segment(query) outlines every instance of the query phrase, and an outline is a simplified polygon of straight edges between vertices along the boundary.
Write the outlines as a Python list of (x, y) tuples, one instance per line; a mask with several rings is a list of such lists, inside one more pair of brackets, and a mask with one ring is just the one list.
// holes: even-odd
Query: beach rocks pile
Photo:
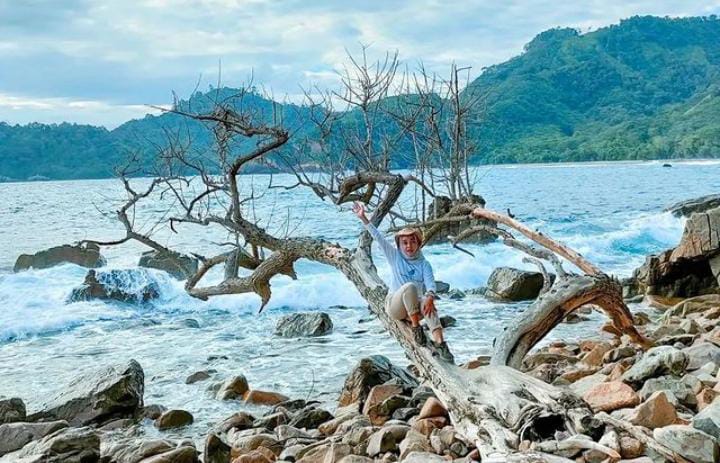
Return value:
[[(524, 358), (524, 368), (527, 373), (542, 380), (568, 389), (584, 399), (596, 413), (605, 412), (612, 418), (623, 421), (650, 435), (674, 452), (693, 462), (720, 462), (720, 344), (720, 295), (688, 299), (667, 310), (656, 322), (646, 322), (638, 328), (657, 345), (646, 352), (639, 351), (624, 338), (615, 337), (611, 340), (589, 340), (578, 343), (555, 342)], [(622, 429), (606, 426), (604, 435), (599, 441), (616, 451), (626, 460), (644, 455), (652, 459), (643, 461), (663, 461), (652, 448), (646, 448), (641, 440)], [(584, 461), (595, 461), (591, 451), (578, 452), (570, 457), (582, 457)]]
[(31, 268), (38, 269), (43, 269), (66, 263), (71, 263), (85, 267), (92, 268), (96, 268), (104, 266), (106, 262), (105, 258), (101, 255), (99, 246), (92, 244), (84, 245), (64, 245), (51, 248), (36, 253), (31, 255), (27, 254), (23, 254), (18, 257), (14, 266), (14, 271), (17, 272)]
[(241, 412), (230, 417), (215, 427), (207, 436), (203, 461), (215, 463), (240, 463), (295, 462), (300, 463), (398, 461), (443, 461), (467, 457), (471, 452), (471, 445), (463, 441), (450, 424), (448, 413), (429, 387), (421, 385), (411, 373), (394, 365), (382, 355), (361, 359), (347, 377), (339, 397), (338, 406), (334, 413), (319, 407), (317, 403), (300, 400), (290, 400), (277, 404), (262, 416), (257, 417)]

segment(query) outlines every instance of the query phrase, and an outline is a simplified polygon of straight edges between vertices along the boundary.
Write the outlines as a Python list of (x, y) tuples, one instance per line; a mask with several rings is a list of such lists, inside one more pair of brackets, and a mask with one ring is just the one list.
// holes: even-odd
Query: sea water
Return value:
[[(150, 304), (136, 305), (95, 301), (67, 303), (71, 290), (82, 282), (88, 269), (68, 264), (48, 269), (11, 272), (17, 255), (84, 239), (110, 240), (124, 236), (114, 214), (125, 196), (117, 180), (0, 184), (0, 396), (22, 397), (32, 413), (79, 374), (135, 358), (143, 367), (146, 377), (145, 402), (186, 409), (196, 417), (193, 426), (169, 433), (199, 441), (212, 424), (241, 409), (260, 414), (262, 409), (214, 399), (207, 388), (212, 383), (237, 374), (245, 374), (253, 388), (276, 391), (294, 398), (318, 400), (332, 410), (346, 374), (364, 355), (383, 354), (402, 366), (409, 363), (398, 346), (369, 312), (357, 291), (339, 272), (322, 265), (304, 261), (297, 262), (297, 281), (281, 275), (272, 280), (273, 298), (263, 313), (258, 314), (259, 298), (252, 294), (217, 297), (205, 302), (187, 296), (182, 282), (151, 269), (160, 287), (160, 299)], [(476, 191), (487, 200), (487, 207), (504, 212), (509, 209), (522, 222), (574, 248), (605, 271), (624, 278), (648, 255), (676, 245), (681, 235), (684, 221), (662, 211), (670, 203), (720, 191), (720, 161), (675, 162), (670, 169), (657, 162), (495, 166), (476, 169)], [(361, 229), (356, 218), (345, 208), (321, 202), (306, 190), (267, 189), (268, 185), (292, 184), (290, 176), (244, 176), (241, 183), (259, 196), (255, 209), (245, 211), (277, 234), (291, 236), (307, 234), (351, 246)], [(441, 300), (438, 311), (457, 318), (457, 325), (447, 330), (447, 338), (459, 362), (490, 352), (493, 339), (528, 303), (500, 304), (475, 295), (459, 301)], [(483, 286), (494, 267), (507, 266), (531, 269), (518, 252), (496, 243), (482, 246), (466, 245), (473, 257), (446, 245), (430, 246), (423, 251), (435, 269), (436, 278), (464, 291)], [(224, 232), (197, 226), (179, 225), (177, 234), (157, 221), (168, 212), (166, 204), (157, 198), (137, 209), (136, 226), (170, 247), (211, 256), (230, 238)], [(327, 311), (335, 325), (331, 334), (316, 338), (285, 339), (272, 335), (276, 321), (287, 313), (314, 310)], [(589, 321), (574, 325), (561, 324), (548, 339), (577, 339), (596, 335), (604, 316), (594, 313)], [(143, 247), (135, 243), (104, 249), (109, 269), (135, 267)], [(213, 379), (187, 386), (183, 380), (193, 372), (206, 369), (216, 370)], [(375, 249), (381, 277), (390, 275), (386, 263)], [(140, 189), (150, 181), (140, 178), (133, 183)], [(207, 276), (210, 283), (221, 278), (218, 271)], [(157, 433), (148, 423), (146, 433)]]

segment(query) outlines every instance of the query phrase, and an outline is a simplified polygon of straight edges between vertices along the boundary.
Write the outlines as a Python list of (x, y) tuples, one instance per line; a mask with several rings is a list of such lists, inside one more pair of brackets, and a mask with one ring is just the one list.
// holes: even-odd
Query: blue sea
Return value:
[[(297, 281), (280, 275), (272, 281), (273, 297), (266, 310), (258, 315), (259, 297), (249, 294), (218, 297), (204, 303), (185, 295), (182, 283), (161, 272), (152, 272), (162, 291), (158, 301), (145, 305), (93, 302), (66, 303), (70, 291), (82, 282), (87, 270), (74, 265), (12, 273), (16, 256), (87, 238), (106, 240), (124, 236), (114, 214), (124, 194), (116, 180), (0, 184), (0, 345), (0, 396), (21, 397), (33, 412), (80, 373), (133, 358), (140, 362), (146, 373), (146, 402), (189, 410), (197, 418), (194, 424), (173, 434), (200, 440), (212, 424), (240, 409), (263, 412), (236, 402), (217, 402), (207, 390), (208, 384), (242, 372), (253, 387), (281, 392), (294, 398), (315, 399), (333, 407), (347, 371), (363, 356), (382, 353), (403, 366), (408, 363), (400, 349), (368, 311), (356, 290), (337, 271), (317, 263), (299, 262)], [(674, 202), (720, 191), (720, 161), (686, 161), (665, 168), (661, 162), (489, 166), (475, 169), (476, 191), (486, 199), (488, 209), (511, 211), (518, 219), (572, 247), (607, 272), (624, 278), (649, 255), (675, 245), (681, 236), (684, 221), (661, 211)], [(251, 213), (274, 233), (294, 235), (310, 234), (351, 246), (361, 228), (348, 209), (319, 202), (309, 191), (276, 189), (267, 186), (293, 182), (288, 176), (244, 176), (242, 184), (262, 195)], [(526, 303), (505, 304), (488, 301), (480, 296), (469, 296), (460, 301), (440, 301), (439, 311), (457, 318), (458, 325), (447, 330), (447, 337), (460, 362), (488, 352), (495, 334), (527, 307)], [(483, 246), (469, 245), (473, 258), (446, 245), (430, 246), (424, 251), (435, 270), (436, 278), (464, 291), (483, 286), (493, 269), (499, 266), (529, 268), (518, 252), (497, 243)], [(152, 231), (159, 241), (180, 250), (212, 255), (228, 237), (217, 231), (195, 226), (181, 226), (178, 235), (155, 222), (168, 211), (157, 199), (139, 209), (135, 223), (141, 230)], [(284, 339), (273, 335), (275, 323), (284, 313), (325, 310), (335, 323), (333, 333), (320, 338)], [(134, 243), (103, 250), (110, 268), (134, 268), (144, 247)], [(575, 339), (596, 335), (604, 317), (595, 313), (587, 323), (558, 326), (550, 338)], [(217, 370), (212, 380), (191, 385), (183, 383), (188, 374), (205, 369)], [(385, 262), (378, 257), (380, 275), (389, 276)], [(221, 278), (218, 272), (208, 276), (210, 282)], [(137, 179), (139, 187), (150, 180)], [(147, 434), (157, 432), (146, 425)]]

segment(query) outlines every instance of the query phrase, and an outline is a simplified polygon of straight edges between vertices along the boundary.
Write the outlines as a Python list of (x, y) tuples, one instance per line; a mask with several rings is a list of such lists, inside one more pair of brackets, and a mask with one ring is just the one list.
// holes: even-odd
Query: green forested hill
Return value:
[[(720, 157), (720, 21), (716, 17), (675, 19), (651, 17), (635, 17), (584, 35), (573, 29), (554, 29), (541, 33), (526, 46), (522, 54), (506, 62), (489, 68), (469, 86), (466, 92), (480, 92), (485, 98), (482, 111), (474, 113), (468, 129), (479, 148), (474, 160), (479, 163), (575, 161), (668, 158)], [(200, 126), (172, 113), (130, 121), (111, 131), (86, 125), (66, 124), (13, 126), (0, 123), (0, 178), (24, 179), (38, 175), (54, 179), (108, 177), (129, 151), (151, 154), (165, 139), (166, 131), (182, 128), (182, 136), (192, 138), (196, 147), (207, 146), (211, 138)], [(303, 118), (304, 108), (292, 105), (280, 105), (252, 94), (244, 99), (245, 104), (269, 114), (274, 105), (281, 106), (285, 124), (297, 129)], [(200, 111), (216, 99), (221, 100), (237, 90), (223, 89), (196, 94), (180, 105)], [(407, 157), (398, 153), (396, 165), (405, 165)]]
[(673, 19), (635, 16), (616, 25), (583, 35), (572, 29), (556, 29), (543, 32), (527, 45), (522, 55), (488, 69), (470, 85), (473, 89), (487, 93), (488, 103), (479, 123), (473, 125), (474, 133), (484, 148), (481, 158), (486, 162), (528, 162), (606, 160), (720, 156), (720, 20), (714, 17)]

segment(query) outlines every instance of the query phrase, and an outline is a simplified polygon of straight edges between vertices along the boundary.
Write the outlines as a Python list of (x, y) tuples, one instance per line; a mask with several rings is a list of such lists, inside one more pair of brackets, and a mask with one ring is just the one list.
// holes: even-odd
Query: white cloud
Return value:
[[(345, 49), (358, 50), (360, 43), (369, 44), (376, 53), (397, 49), (410, 67), (422, 59), (430, 70), (445, 73), (451, 61), (473, 66), (474, 72), (518, 54), (531, 38), (547, 28), (565, 26), (595, 29), (637, 14), (678, 16), (720, 13), (720, 0), (592, 0), (569, 2), (526, 0), (449, 2), (436, 0), (368, 0), (354, 3), (325, 0), (162, 0), (90, 2), (86, 0), (64, 0), (60, 7), (50, 0), (33, 0), (34, 9), (14, 0), (0, 0), (0, 68), (3, 74), (0, 93), (27, 96), (27, 101), (100, 101), (102, 106), (79, 109), (60, 104), (69, 118), (76, 117), (92, 123), (92, 111), (97, 111), (97, 123), (110, 120), (108, 114), (117, 107), (117, 122), (147, 101), (168, 101), (171, 89), (184, 96), (193, 90), (200, 74), (204, 75), (201, 90), (208, 84), (216, 84), (218, 64), (222, 60), (223, 84), (238, 85), (253, 71), (256, 81), (272, 89), (276, 95), (297, 95), (299, 86), (314, 81), (326, 86), (337, 82), (336, 70), (346, 59)], [(0, 118), (15, 121), (39, 120), (49, 114), (27, 104), (22, 110), (3, 109)]]

